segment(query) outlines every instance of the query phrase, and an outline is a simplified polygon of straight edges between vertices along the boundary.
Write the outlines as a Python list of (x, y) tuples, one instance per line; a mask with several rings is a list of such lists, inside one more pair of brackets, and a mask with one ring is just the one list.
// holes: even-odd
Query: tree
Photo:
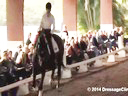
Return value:
[[(81, 30), (79, 31), (84, 30), (84, 32), (85, 32), (91, 29), (92, 30), (99, 29), (100, 23), (100, 0), (78, 0), (78, 29)], [(127, 14), (127, 12), (126, 8), (119, 3), (118, 4), (117, 0), (113, 0), (112, 2), (113, 14), (113, 24), (116, 26), (121, 26), (125, 27), (126, 25), (125, 14)], [(126, 0), (122, 0), (122, 2), (128, 1)]]
[(124, 15), (127, 11), (125, 7), (120, 4), (115, 0), (113, 0), (113, 6), (112, 4), (113, 10), (113, 24), (116, 26), (121, 26), (125, 27), (125, 19)]
[(98, 14), (100, 13), (100, 9), (99, 8), (100, 4), (99, 0), (78, 0), (78, 22), (79, 30), (83, 30), (86, 31), (90, 29), (97, 29), (97, 26), (99, 26), (99, 15)]

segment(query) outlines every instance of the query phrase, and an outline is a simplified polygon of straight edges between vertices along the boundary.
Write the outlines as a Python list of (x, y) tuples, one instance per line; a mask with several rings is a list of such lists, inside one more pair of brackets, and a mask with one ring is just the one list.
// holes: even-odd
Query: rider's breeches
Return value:
[(54, 57), (55, 55), (53, 48), (52, 42), (51, 39), (51, 32), (50, 34), (51, 30), (52, 29), (45, 29), (43, 30), (46, 36), (46, 38), (48, 42), (50, 50), (52, 56)]

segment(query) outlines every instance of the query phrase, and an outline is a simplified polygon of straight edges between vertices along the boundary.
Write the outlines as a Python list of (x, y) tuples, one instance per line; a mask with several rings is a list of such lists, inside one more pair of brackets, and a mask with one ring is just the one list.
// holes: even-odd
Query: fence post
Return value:
[[(118, 45), (119, 49), (125, 48), (124, 47), (123, 38), (123, 35), (119, 36), (118, 37)], [(126, 53), (125, 50), (122, 50), (118, 52), (119, 56), (117, 57), (126, 57)]]
[[(108, 56), (107, 62), (115, 62), (115, 54), (112, 54)], [(111, 53), (109, 51), (108, 49), (108, 53)]]
[[(72, 70), (68, 68), (64, 68), (63, 70), (62, 68), (62, 78), (71, 78), (72, 76), (71, 71)], [(67, 65), (66, 62), (66, 52), (64, 50), (63, 61), (64, 65), (66, 66)]]
[(79, 66), (79, 68), (78, 73), (87, 72), (88, 70), (87, 64), (83, 64)]
[(95, 59), (94, 67), (99, 67), (103, 66), (102, 61), (101, 59), (97, 59), (96, 61)]

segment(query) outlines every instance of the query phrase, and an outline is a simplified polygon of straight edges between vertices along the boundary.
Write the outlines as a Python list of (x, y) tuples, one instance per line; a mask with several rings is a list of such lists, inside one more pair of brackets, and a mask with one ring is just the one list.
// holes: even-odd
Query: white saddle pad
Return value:
[(54, 52), (57, 53), (59, 50), (58, 46), (56, 42), (52, 36), (51, 40), (52, 38), (52, 44)]

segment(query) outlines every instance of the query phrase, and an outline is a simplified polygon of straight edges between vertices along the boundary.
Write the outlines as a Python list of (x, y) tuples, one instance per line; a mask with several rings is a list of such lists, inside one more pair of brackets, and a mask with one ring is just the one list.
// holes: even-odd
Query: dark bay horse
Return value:
[[(58, 85), (57, 85), (59, 88), (61, 76), (61, 69), (62, 65), (64, 68), (63, 60), (64, 48), (64, 44), (62, 40), (58, 35), (54, 34), (52, 34), (52, 36), (56, 42), (58, 46), (59, 50), (56, 54), (55, 52), (55, 58), (53, 59), (51, 55), (52, 54), (49, 54), (45, 35), (42, 31), (39, 36), (34, 50), (35, 50), (33, 58), (33, 87), (37, 86), (36, 85), (36, 81), (35, 83), (36, 77), (36, 75), (41, 73), (41, 81), (39, 85), (39, 92), (42, 92), (43, 88), (43, 83), (45, 75), (46, 72), (50, 70), (52, 70), (51, 79), (51, 81), (54, 81), (54, 73), (56, 68), (58, 69), (58, 73), (57, 71), (58, 76), (57, 81), (58, 79)], [(38, 93), (41, 94), (43, 93)], [(41, 96), (43, 95), (38, 95)]]

